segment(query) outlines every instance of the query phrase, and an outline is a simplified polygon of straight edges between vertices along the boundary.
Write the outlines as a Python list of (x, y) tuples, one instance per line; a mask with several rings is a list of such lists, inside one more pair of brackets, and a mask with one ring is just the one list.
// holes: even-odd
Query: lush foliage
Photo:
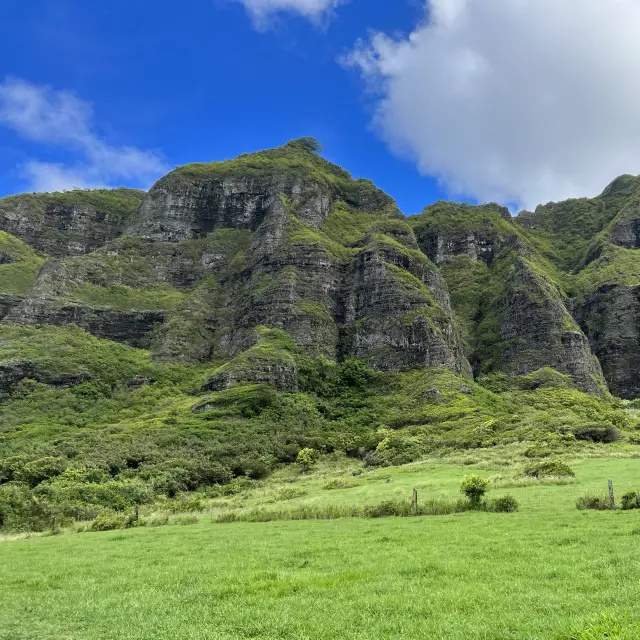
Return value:
[(53, 516), (61, 523), (94, 517), (103, 509), (123, 512), (137, 504), (151, 503), (187, 492), (228, 483), (235, 477), (262, 478), (281, 465), (295, 462), (301, 450), (312, 449), (323, 455), (339, 450), (370, 467), (406, 464), (432, 452), (491, 447), (499, 443), (529, 441), (542, 452), (560, 452), (577, 446), (574, 431), (596, 423), (627, 432), (630, 428), (628, 413), (608, 401), (560, 387), (496, 393), (441, 368), (397, 374), (379, 373), (352, 359), (339, 365), (306, 355), (280, 333), (270, 331), (254, 356), (295, 364), (302, 386), (296, 393), (279, 393), (268, 384), (243, 385), (219, 392), (202, 392), (202, 384), (218, 371), (211, 368), (151, 362), (148, 352), (93, 337), (75, 327), (23, 327), (7, 324), (0, 326), (0, 354), (3, 409), (0, 421), (0, 499), (5, 529), (48, 528)]
[(469, 500), (474, 507), (479, 507), (483, 497), (487, 490), (488, 486), (488, 480), (481, 478), (475, 474), (470, 474), (464, 478), (461, 484), (460, 490)]

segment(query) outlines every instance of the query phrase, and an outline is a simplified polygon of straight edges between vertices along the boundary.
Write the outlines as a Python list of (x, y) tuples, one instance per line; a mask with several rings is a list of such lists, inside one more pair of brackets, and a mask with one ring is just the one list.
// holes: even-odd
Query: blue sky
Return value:
[[(317, 25), (296, 14), (279, 14), (266, 31), (256, 31), (241, 3), (198, 0), (167, 1), (113, 0), (108, 3), (88, 3), (83, 0), (8, 0), (0, 27), (0, 75), (71, 92), (94, 106), (93, 125), (97, 135), (111, 144), (157, 150), (169, 166), (228, 158), (247, 151), (278, 146), (293, 138), (309, 135), (319, 138), (328, 157), (358, 176), (367, 177), (394, 196), (407, 213), (421, 210), (424, 205), (444, 195), (434, 180), (421, 176), (413, 164), (394, 156), (370, 129), (370, 106), (357, 73), (343, 69), (337, 62), (369, 28), (409, 31), (422, 10), (416, 3), (366, 0), (366, 13), (362, 11), (362, 0), (346, 4), (329, 22)], [(0, 196), (29, 189), (22, 167), (33, 157), (49, 162), (73, 162), (72, 154), (59, 145), (30, 142), (7, 127), (0, 127)]]
[(314, 136), (323, 143), (325, 156), (358, 176), (367, 177), (396, 198), (404, 213), (413, 213), (439, 198), (500, 202), (515, 210), (551, 200), (596, 195), (618, 174), (640, 172), (640, 85), (632, 80), (640, 75), (640, 0), (581, 0), (578, 12), (575, 0), (213, 0), (112, 0), (108, 3), (79, 0), (4, 0), (0, 34), (0, 196), (28, 190), (105, 185), (146, 186), (175, 165), (229, 158), (244, 152), (281, 145), (294, 137)]

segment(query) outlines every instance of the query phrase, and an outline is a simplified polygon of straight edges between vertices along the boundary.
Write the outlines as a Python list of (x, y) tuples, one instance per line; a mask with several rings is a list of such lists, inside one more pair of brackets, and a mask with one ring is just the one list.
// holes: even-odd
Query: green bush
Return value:
[(577, 440), (599, 443), (612, 443), (619, 440), (619, 435), (617, 431), (614, 427), (610, 426), (586, 425), (573, 430), (573, 434)]
[(166, 508), (172, 513), (182, 513), (186, 512), (193, 513), (198, 513), (205, 510), (205, 504), (200, 496), (187, 493), (185, 493), (168, 502)]
[(517, 512), (519, 508), (519, 504), (513, 496), (508, 495), (489, 501), (486, 506), (486, 510), (491, 512), (504, 513), (510, 513)]
[(179, 516), (172, 522), (177, 525), (190, 525), (197, 524), (199, 521), (198, 517), (194, 515), (186, 515), (182, 516)]
[(420, 458), (422, 453), (418, 444), (414, 439), (404, 437), (398, 434), (392, 434), (379, 442), (374, 453), (378, 466), (398, 466), (410, 463)]
[(481, 478), (475, 474), (470, 474), (465, 477), (461, 483), (460, 490), (469, 500), (475, 509), (480, 507), (482, 499), (488, 488), (488, 480)]
[(125, 528), (130, 523), (130, 519), (124, 514), (111, 511), (105, 511), (98, 515), (93, 521), (90, 526), (90, 530), (95, 532), (100, 531), (107, 531)]
[[(31, 491), (36, 499), (46, 502), (54, 510), (71, 516), (73, 511), (80, 513), (103, 508), (112, 511), (123, 512), (141, 504), (147, 504), (153, 501), (154, 495), (150, 487), (139, 480), (110, 481), (101, 483), (75, 483), (68, 480), (60, 481), (61, 476), (51, 481), (40, 484)], [(84, 520), (87, 515), (78, 517)]]
[(611, 505), (609, 497), (605, 497), (591, 494), (587, 494), (578, 498), (576, 504), (577, 509), (582, 510), (611, 510)]
[(406, 517), (412, 513), (412, 504), (407, 501), (400, 501), (388, 500), (376, 505), (369, 505), (364, 507), (363, 512), (363, 516), (366, 518), (382, 518), (396, 516)]
[(281, 520), (326, 520), (351, 517), (356, 518), (375, 518), (398, 517), (432, 516), (447, 515), (468, 511), (472, 507), (470, 502), (466, 500), (451, 501), (434, 499), (421, 503), (416, 507), (409, 501), (397, 500), (390, 500), (377, 504), (364, 506), (356, 505), (297, 505), (293, 508), (276, 510), (260, 508), (255, 508), (248, 510), (237, 510), (224, 512), (215, 517), (214, 521), (218, 523), (241, 522), (265, 522)]
[(640, 492), (632, 491), (627, 493), (623, 495), (621, 501), (621, 505), (623, 510), (627, 510), (640, 509)]
[(45, 501), (38, 499), (32, 492), (26, 483), (10, 482), (0, 486), (0, 528), (11, 531), (41, 531), (50, 528), (52, 519), (56, 514)]
[(302, 473), (307, 473), (310, 469), (316, 462), (317, 458), (316, 452), (311, 448), (305, 448), (300, 450), (298, 454), (296, 459), (296, 463), (300, 466)]
[(154, 513), (150, 518), (147, 519), (147, 525), (152, 527), (156, 527), (163, 526), (167, 525), (169, 521), (169, 514), (165, 512)]
[(551, 449), (545, 446), (537, 445), (533, 445), (524, 450), (524, 456), (528, 458), (544, 458), (549, 457), (554, 453)]
[(28, 484), (33, 488), (45, 481), (60, 475), (66, 470), (66, 462), (60, 458), (48, 456), (28, 463), (21, 468), (15, 470), (15, 479)]
[(548, 477), (575, 477), (575, 472), (566, 464), (560, 461), (557, 460), (553, 461), (549, 461), (536, 464), (525, 467), (524, 474), (525, 475), (537, 478)]

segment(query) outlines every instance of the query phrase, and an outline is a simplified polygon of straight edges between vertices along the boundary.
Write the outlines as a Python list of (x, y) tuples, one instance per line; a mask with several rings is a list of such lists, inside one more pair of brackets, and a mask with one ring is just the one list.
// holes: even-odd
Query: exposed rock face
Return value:
[[(578, 387), (589, 392), (600, 392), (605, 386), (599, 363), (593, 356), (586, 337), (567, 309), (570, 302), (533, 246), (512, 221), (494, 204), (480, 207), (458, 206), (447, 203), (438, 203), (411, 221), (423, 251), (439, 264), (448, 280), (455, 306), (467, 328), (468, 355), (477, 374), (499, 372), (515, 376), (528, 375), (544, 367), (552, 367), (560, 372), (572, 375)], [(483, 268), (477, 269), (476, 263), (482, 263)]]
[(412, 221), (421, 248), (437, 266), (450, 261), (456, 256), (464, 255), (473, 260), (480, 260), (490, 265), (501, 245), (502, 235), (508, 227), (503, 223), (512, 219), (506, 208), (491, 204), (475, 207), (444, 202), (439, 202), (425, 209), (418, 224)]
[[(493, 345), (487, 344), (488, 350), (499, 348), (499, 357), (492, 367), (513, 375), (527, 375), (541, 368), (550, 366), (560, 372), (572, 375), (580, 389), (596, 394), (604, 385), (600, 363), (593, 357), (587, 338), (568, 312), (565, 297), (538, 273), (524, 260), (517, 258), (511, 276), (506, 282), (503, 294), (491, 302), (500, 322), (499, 340)], [(487, 309), (484, 322), (491, 322), (491, 312)]]
[(629, 287), (613, 284), (605, 284), (586, 297), (580, 309), (581, 321), (586, 328), (589, 339), (594, 346), (594, 351), (601, 363), (612, 393), (623, 398), (632, 399), (640, 396), (640, 285)]
[[(18, 196), (0, 200), (0, 228), (26, 241), (31, 247), (6, 234), (0, 238), (0, 274), (12, 274), (11, 287), (0, 288), (0, 320), (11, 323), (77, 325), (97, 336), (149, 349), (157, 360), (189, 363), (208, 362), (225, 363), (211, 374), (205, 388), (212, 393), (243, 385), (270, 385), (284, 392), (299, 389), (299, 358), (361, 359), (379, 370), (400, 371), (439, 366), (460, 374), (525, 376), (547, 367), (571, 376), (580, 389), (597, 394), (607, 390), (603, 374), (615, 394), (630, 398), (640, 395), (638, 290), (640, 286), (640, 180), (626, 175), (616, 181), (597, 199), (550, 203), (512, 219), (508, 211), (494, 203), (477, 207), (439, 202), (412, 218), (404, 218), (390, 198), (366, 180), (353, 180), (344, 170), (324, 161), (299, 140), (278, 149), (240, 157), (228, 162), (182, 167), (159, 181), (146, 196), (125, 190)], [(21, 372), (14, 367), (3, 378), (12, 381)], [(61, 386), (76, 384), (75, 379), (60, 382)]]
[(634, 203), (623, 211), (616, 221), (612, 231), (612, 240), (615, 245), (628, 249), (640, 249), (640, 203)]
[(85, 254), (96, 249), (121, 234), (126, 219), (142, 202), (144, 192), (128, 189), (77, 191), (53, 194), (26, 194), (0, 199), (0, 228), (23, 240), (38, 251), (57, 256)]
[(253, 362), (249, 358), (248, 362), (251, 366), (241, 373), (229, 370), (222, 371), (210, 378), (204, 386), (204, 390), (215, 391), (222, 391), (227, 390), (239, 384), (272, 384), (277, 390), (290, 392), (298, 390), (298, 376), (295, 364), (276, 364), (262, 365), (259, 361)]
[(12, 361), (10, 362), (0, 362), (0, 394), (7, 392), (17, 383), (26, 378), (30, 377), (33, 373), (34, 368), (31, 362), (27, 361)]
[(379, 240), (366, 245), (347, 270), (345, 297), (340, 301), (342, 334), (341, 350), (344, 355), (363, 359), (378, 369), (405, 370), (430, 366), (446, 366), (457, 372), (470, 372), (460, 337), (452, 323), (451, 312), (446, 285), (428, 259), (418, 258), (420, 252), (409, 253), (394, 245)]
[(68, 301), (65, 295), (68, 282), (73, 276), (62, 261), (55, 260), (47, 263), (41, 271), (28, 296), (10, 309), (5, 318), (9, 322), (31, 324), (77, 325), (97, 336), (123, 342), (140, 347), (149, 347), (151, 334), (156, 325), (164, 320), (164, 313), (147, 311), (125, 312), (109, 308), (97, 308)]
[(10, 295), (6, 295), (0, 294), (0, 321), (4, 319), (10, 312), (14, 307), (18, 306), (22, 299), (16, 296)]
[(267, 216), (276, 212), (282, 205), (282, 198), (287, 198), (296, 209), (301, 220), (312, 227), (318, 228), (329, 213), (331, 198), (326, 188), (287, 174), (245, 176), (241, 175), (223, 175), (216, 179), (215, 172), (213, 179), (203, 179), (197, 175), (170, 175), (155, 185), (126, 230), (127, 235), (164, 242), (175, 242), (202, 237), (218, 228), (232, 228), (256, 230)]
[(611, 392), (622, 397), (631, 398), (640, 396), (640, 382), (638, 378), (640, 355), (638, 337), (640, 329), (637, 301), (637, 292), (640, 285), (640, 256), (638, 239), (640, 211), (640, 177), (622, 176), (610, 184), (599, 197), (550, 204), (518, 218), (518, 222), (535, 230), (553, 249), (552, 257), (560, 267), (569, 267), (575, 275), (569, 283), (575, 294), (570, 307), (588, 338), (592, 352), (598, 357)]

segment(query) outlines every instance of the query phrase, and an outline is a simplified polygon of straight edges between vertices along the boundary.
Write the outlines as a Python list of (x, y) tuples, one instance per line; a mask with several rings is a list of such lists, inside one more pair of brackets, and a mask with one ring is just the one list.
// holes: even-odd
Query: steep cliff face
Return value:
[(615, 219), (611, 233), (611, 241), (617, 246), (627, 249), (640, 249), (640, 197), (637, 196), (629, 199), (630, 200)]
[[(304, 353), (334, 360), (356, 356), (375, 368), (398, 371), (427, 366), (445, 366), (457, 372), (469, 373), (459, 333), (453, 325), (447, 287), (434, 266), (418, 248), (415, 237), (392, 200), (366, 180), (353, 180), (345, 171), (321, 159), (303, 140), (278, 149), (240, 157), (233, 161), (180, 168), (158, 182), (126, 224), (123, 236), (88, 254), (48, 261), (27, 296), (6, 314), (9, 322), (36, 324), (76, 324), (97, 336), (151, 349), (157, 359), (196, 362), (242, 360), (259, 344), (259, 326), (284, 331)], [(221, 371), (219, 387), (244, 381), (236, 372)], [(241, 367), (245, 382), (263, 382), (258, 365), (252, 374), (248, 366)], [(295, 370), (288, 370), (281, 386), (297, 387)]]
[(454, 308), (464, 331), (469, 358), (477, 375), (500, 372), (513, 376), (525, 376), (545, 367), (551, 367), (562, 373), (570, 374), (579, 388), (589, 392), (602, 392), (606, 388), (598, 360), (593, 357), (586, 337), (570, 313), (571, 304), (562, 287), (562, 276), (539, 251), (536, 238), (514, 224), (508, 211), (496, 205), (472, 206), (438, 202), (411, 220), (421, 247), (440, 267), (450, 289)]
[(374, 211), (394, 206), (392, 199), (365, 180), (353, 180), (349, 174), (339, 167), (323, 160), (313, 153), (312, 146), (303, 140), (293, 142), (280, 148), (242, 156), (230, 161), (207, 164), (194, 164), (177, 169), (154, 185), (139, 210), (130, 220), (124, 232), (128, 235), (157, 241), (172, 242), (202, 237), (219, 228), (232, 228), (256, 231), (266, 219), (282, 217), (283, 202), (292, 210), (301, 223), (314, 229), (319, 229), (330, 213), (334, 202), (340, 200), (357, 209)]
[(588, 337), (592, 351), (598, 358), (612, 393), (625, 398), (640, 396), (640, 316), (638, 312), (638, 292), (640, 288), (640, 255), (637, 232), (640, 227), (640, 177), (622, 176), (610, 184), (598, 198), (574, 200), (539, 207), (535, 212), (521, 214), (516, 221), (535, 230), (536, 237), (541, 240), (548, 256), (560, 267), (572, 269), (564, 279), (572, 295), (572, 312)]
[(74, 191), (48, 194), (24, 194), (0, 199), (0, 229), (19, 238), (38, 251), (55, 257), (84, 254), (99, 248), (107, 242), (121, 234), (126, 220), (140, 205), (145, 194), (141, 191), (125, 188), (113, 190)]
[(124, 190), (17, 196), (0, 202), (0, 321), (17, 324), (76, 325), (99, 337), (150, 350), (156, 362), (211, 363), (216, 369), (206, 387), (215, 392), (245, 383), (295, 390), (303, 358), (323, 358), (336, 363), (354, 357), (379, 370), (393, 373), (440, 366), (462, 376), (499, 373), (516, 378), (550, 367), (570, 376), (577, 387), (591, 393), (606, 393), (606, 382), (615, 394), (632, 398), (640, 394), (638, 379), (640, 266), (638, 260), (640, 181), (628, 175), (615, 180), (598, 198), (548, 204), (514, 218), (498, 204), (472, 206), (441, 202), (426, 208), (422, 215), (404, 218), (391, 198), (365, 180), (357, 180), (316, 154), (313, 141), (303, 139), (272, 150), (245, 155), (230, 161), (181, 167), (164, 177), (147, 193)]
[(607, 380), (612, 393), (623, 398), (632, 399), (640, 396), (640, 284), (633, 286), (624, 285), (611, 282), (588, 290), (581, 299), (579, 310), (579, 317), (593, 346), (594, 352), (601, 362)]

